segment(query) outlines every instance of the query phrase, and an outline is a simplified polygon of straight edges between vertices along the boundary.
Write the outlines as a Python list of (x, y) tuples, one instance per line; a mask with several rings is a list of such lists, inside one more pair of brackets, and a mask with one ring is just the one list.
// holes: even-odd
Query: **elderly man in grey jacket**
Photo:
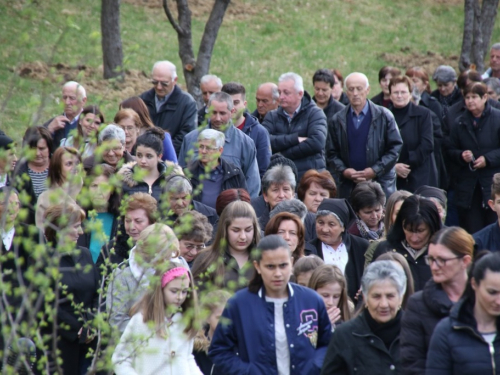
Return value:
[(396, 189), (396, 180), (395, 165), (399, 157), (403, 142), (393, 115), (390, 111), (371, 102), (367, 97), (370, 89), (367, 77), (361, 73), (352, 73), (345, 80), (346, 89), (350, 104), (334, 115), (328, 125), (327, 160), (330, 171), (340, 176), (339, 198), (349, 198), (354, 185), (362, 181), (373, 180), (379, 182), (388, 198)]
[[(246, 182), (249, 194), (253, 198), (258, 196), (261, 188), (260, 176), (256, 156), (256, 148), (253, 140), (248, 136), (234, 126), (231, 120), (232, 115), (235, 111), (232, 98), (229, 94), (222, 92), (218, 92), (211, 95), (208, 104), (210, 119), (209, 117), (208, 128), (223, 132), (225, 136), (225, 144), (223, 148), (222, 157), (241, 169), (246, 178)], [(198, 152), (197, 141), (199, 133), (207, 127), (197, 129), (187, 134), (184, 139), (181, 147), (178, 160), (181, 166), (185, 167), (197, 158)]]

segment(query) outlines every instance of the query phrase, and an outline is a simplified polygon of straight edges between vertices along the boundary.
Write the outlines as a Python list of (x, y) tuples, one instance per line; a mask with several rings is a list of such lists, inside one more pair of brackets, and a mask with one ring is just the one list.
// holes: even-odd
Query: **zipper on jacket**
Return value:
[(481, 341), (488, 345), (490, 355), (491, 359), (491, 363), (493, 371), (493, 375), (496, 375), (496, 364), (494, 358), (495, 350), (493, 344), (494, 343), (487, 343), (482, 336), (477, 334), (472, 328), (465, 326), (453, 326), (454, 329), (459, 330), (467, 330), (469, 331)]

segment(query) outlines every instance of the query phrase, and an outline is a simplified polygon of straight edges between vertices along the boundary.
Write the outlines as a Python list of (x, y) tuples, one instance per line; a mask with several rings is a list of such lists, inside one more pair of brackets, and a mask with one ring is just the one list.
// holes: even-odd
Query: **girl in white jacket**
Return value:
[(157, 286), (143, 297), (131, 310), (132, 318), (128, 324), (112, 357), (112, 361), (116, 375), (174, 375), (178, 374), (189, 375), (203, 375), (192, 356), (194, 337), (196, 333), (198, 316), (196, 301), (196, 294), (189, 270), (172, 261), (165, 272), (157, 272), (159, 281)]

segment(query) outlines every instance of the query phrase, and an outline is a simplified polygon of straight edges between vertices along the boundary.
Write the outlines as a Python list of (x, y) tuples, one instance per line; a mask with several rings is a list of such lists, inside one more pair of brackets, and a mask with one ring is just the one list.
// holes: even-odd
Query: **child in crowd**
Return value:
[(312, 273), (310, 277), (308, 287), (314, 290), (323, 298), (332, 327), (332, 332), (335, 328), (335, 325), (350, 319), (354, 306), (347, 294), (347, 287), (346, 280), (339, 268), (333, 265), (319, 265)]
[(324, 262), (321, 258), (316, 255), (310, 255), (303, 257), (296, 261), (293, 268), (293, 275), (297, 284), (307, 287), (312, 274), (315, 269), (320, 266), (324, 264)]
[(188, 269), (172, 261), (166, 271), (157, 272), (158, 284), (140, 300), (131, 310), (132, 318), (126, 328), (112, 357), (112, 361), (116, 375), (139, 374), (143, 375), (164, 374), (173, 375), (178, 374), (193, 375), (203, 375), (192, 356), (194, 337), (196, 332), (197, 314), (196, 293), (190, 273)]

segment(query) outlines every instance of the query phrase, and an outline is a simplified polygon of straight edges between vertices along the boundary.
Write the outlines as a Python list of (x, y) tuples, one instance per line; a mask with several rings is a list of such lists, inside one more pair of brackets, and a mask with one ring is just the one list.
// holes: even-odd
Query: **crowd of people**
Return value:
[[(91, 368), (94, 373), (137, 374), (437, 374), (495, 374), (500, 365), (500, 252), (500, 44), (492, 45), (490, 68), (482, 75), (472, 69), (458, 74), (451, 66), (439, 66), (433, 73), (419, 67), (383, 67), (378, 74), (381, 92), (369, 99), (371, 87), (365, 74), (355, 71), (344, 78), (337, 69), (318, 69), (313, 76), (314, 97), (304, 90), (303, 77), (292, 72), (282, 74), (276, 83), (261, 83), (256, 94), (256, 111), (248, 112), (245, 86), (236, 82), (223, 83), (216, 75), (205, 75), (200, 84), (204, 105), (198, 109), (195, 100), (177, 85), (176, 66), (165, 60), (153, 64), (150, 90), (119, 103), (113, 122), (107, 121), (97, 106), (88, 103), (84, 86), (72, 80), (62, 86), (64, 113), (26, 131), (20, 145), (3, 132), (0, 136), (1, 306), (3, 366), (31, 367), (34, 373), (86, 374)], [(36, 354), (28, 358), (16, 344), (19, 338), (33, 342)], [(438, 89), (430, 89), (430, 73)]]

